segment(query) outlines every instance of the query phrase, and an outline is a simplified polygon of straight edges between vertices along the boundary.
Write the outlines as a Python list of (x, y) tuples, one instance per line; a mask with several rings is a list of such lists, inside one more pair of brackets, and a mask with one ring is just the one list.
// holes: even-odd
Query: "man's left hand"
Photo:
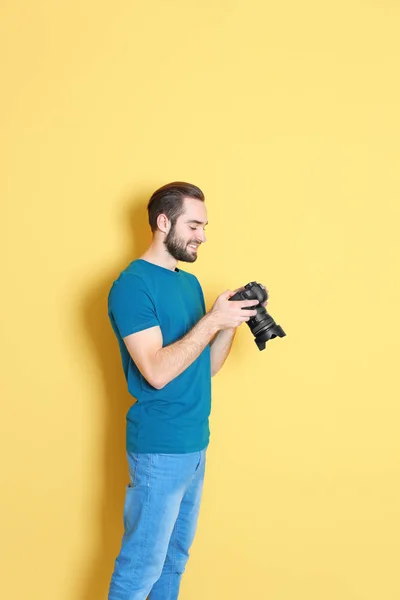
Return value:
[[(245, 286), (242, 286), (242, 287), (235, 289), (232, 293), (233, 295), (237, 293), (238, 292), (243, 291), (245, 288)], [(260, 304), (265, 308), (268, 303), (268, 298), (265, 302), (264, 302)], [(268, 295), (268, 291), (265, 286), (264, 286), (267, 293)]]

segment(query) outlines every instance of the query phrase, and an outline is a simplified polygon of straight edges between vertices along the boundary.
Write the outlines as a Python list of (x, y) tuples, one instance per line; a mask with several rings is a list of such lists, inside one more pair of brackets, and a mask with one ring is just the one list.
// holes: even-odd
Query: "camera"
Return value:
[(259, 304), (249, 308), (242, 308), (242, 310), (256, 310), (257, 314), (246, 322), (255, 338), (255, 341), (260, 351), (265, 349), (267, 341), (276, 337), (283, 337), (287, 335), (280, 326), (276, 324), (274, 320), (268, 313), (262, 303), (268, 299), (268, 293), (264, 286), (256, 282), (250, 282), (240, 291), (228, 299), (231, 301), (254, 300), (258, 300)]

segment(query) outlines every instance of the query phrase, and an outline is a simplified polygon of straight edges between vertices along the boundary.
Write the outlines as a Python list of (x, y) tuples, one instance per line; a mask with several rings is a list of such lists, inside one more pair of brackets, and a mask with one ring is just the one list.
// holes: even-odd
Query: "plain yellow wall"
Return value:
[(122, 510), (127, 473), (124, 450), (125, 416), (129, 403), (116, 343), (107, 319), (106, 297), (113, 278), (150, 242), (145, 209), (148, 196), (160, 185), (177, 178), (197, 183), (206, 193), (209, 220), (208, 241), (189, 270), (200, 278), (209, 308), (219, 293), (257, 279), (270, 290), (269, 312), (288, 334), (259, 352), (246, 325), (240, 329), (228, 361), (213, 383), (212, 438), (199, 528), (181, 590), (181, 600), (265, 600), (396, 600), (400, 599), (399, 272), (400, 8), (394, 0), (285, 1), (172, 0), (96, 2), (92, 0), (2, 1), (0, 48), (3, 62), (1, 104), (1, 270), (2, 298), (1, 401), (1, 597), (10, 600), (104, 600), (122, 532)]

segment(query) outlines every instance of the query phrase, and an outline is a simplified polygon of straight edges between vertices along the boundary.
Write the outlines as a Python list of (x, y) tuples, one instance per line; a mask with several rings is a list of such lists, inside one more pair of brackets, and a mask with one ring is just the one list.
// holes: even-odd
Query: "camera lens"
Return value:
[(255, 282), (251, 282), (246, 285), (244, 289), (237, 293), (228, 300), (232, 301), (254, 299), (258, 300), (259, 304), (253, 307), (257, 312), (255, 316), (250, 318), (247, 324), (255, 338), (255, 342), (260, 350), (265, 349), (267, 341), (276, 337), (285, 337), (286, 334), (283, 330), (274, 320), (262, 304), (268, 298), (268, 294), (264, 286)]

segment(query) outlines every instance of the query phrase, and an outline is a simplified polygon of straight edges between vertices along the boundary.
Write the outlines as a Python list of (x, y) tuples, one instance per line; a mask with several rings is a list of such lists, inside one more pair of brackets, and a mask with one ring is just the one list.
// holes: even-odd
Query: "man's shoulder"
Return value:
[(108, 296), (109, 303), (115, 295), (128, 291), (134, 288), (137, 289), (147, 289), (146, 278), (140, 267), (136, 259), (125, 267), (115, 278), (112, 282), (111, 285)]
[(138, 291), (140, 290), (155, 298), (159, 295), (160, 285), (164, 289), (173, 288), (177, 285), (180, 286), (179, 282), (186, 281), (190, 282), (190, 286), (202, 290), (201, 284), (195, 274), (180, 268), (176, 277), (171, 277), (172, 273), (163, 273), (164, 269), (158, 268), (156, 269), (141, 259), (135, 259), (128, 264), (117, 276), (112, 283), (109, 293), (109, 298), (117, 291), (134, 289)]
[(145, 274), (142, 269), (141, 262), (137, 259), (132, 261), (123, 269), (120, 272), (114, 280), (113, 285), (118, 282), (124, 279), (128, 276), (133, 277), (136, 279), (145, 279)]

